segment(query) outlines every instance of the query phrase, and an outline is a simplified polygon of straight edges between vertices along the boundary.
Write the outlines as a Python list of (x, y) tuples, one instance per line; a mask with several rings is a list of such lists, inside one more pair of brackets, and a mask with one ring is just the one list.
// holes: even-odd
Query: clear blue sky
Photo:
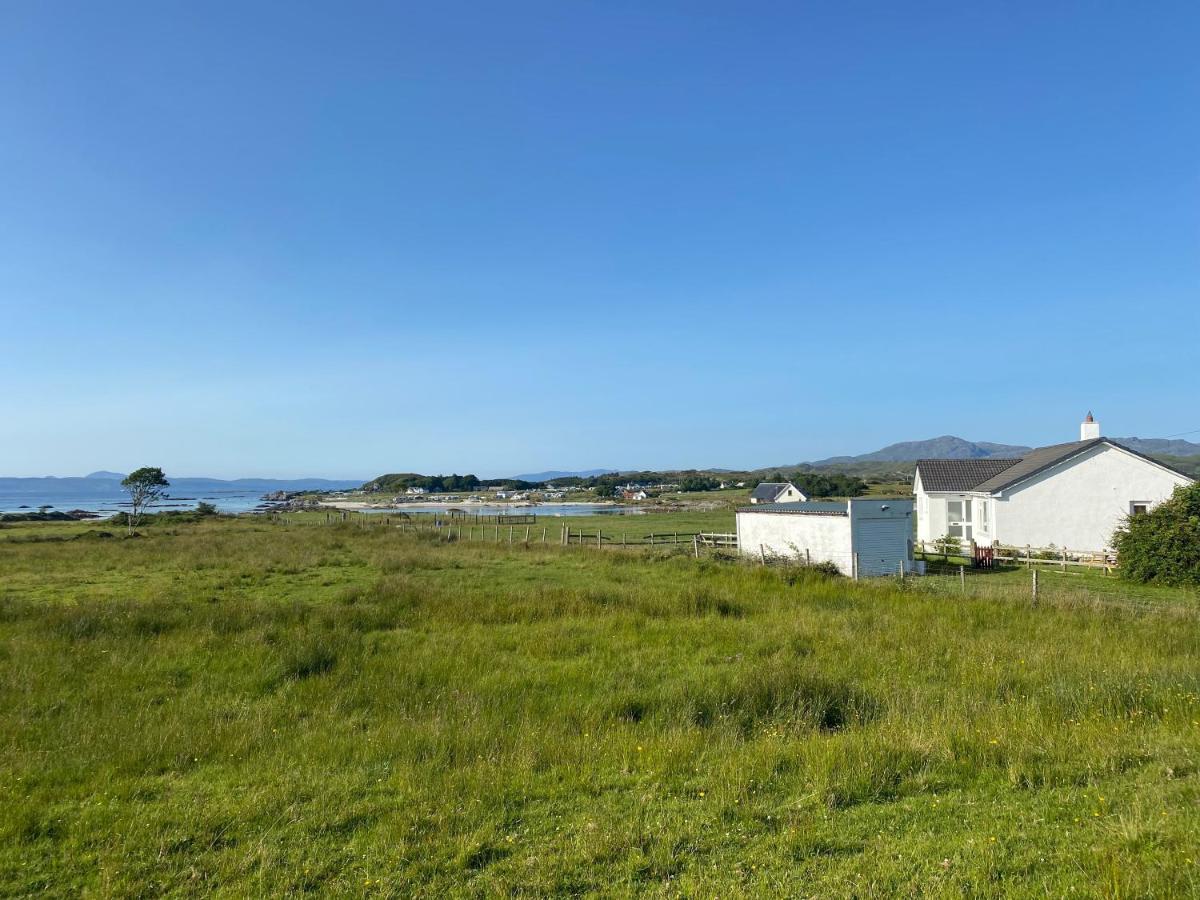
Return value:
[(363, 476), (409, 470), (497, 475), (548, 468), (769, 465), (871, 450), (889, 442), (947, 434), (1034, 444), (1074, 439), (1081, 414), (1094, 407), (1108, 435), (1164, 436), (1200, 427), (1200, 5), (1190, 2), (1142, 4), (1028, 3), (344, 3), (24, 2), (5, 3), (0, 43), (0, 475), (71, 474), (152, 464), (182, 474)]

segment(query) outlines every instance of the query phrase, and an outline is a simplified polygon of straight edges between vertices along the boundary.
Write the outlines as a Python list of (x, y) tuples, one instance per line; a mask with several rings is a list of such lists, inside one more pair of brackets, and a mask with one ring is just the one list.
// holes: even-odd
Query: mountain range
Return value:
[[(896, 443), (875, 451), (855, 456), (832, 457), (810, 463), (814, 466), (832, 466), (850, 463), (877, 462), (904, 462), (927, 458), (956, 459), (1020, 457), (1034, 448), (1021, 445), (1010, 445), (983, 441), (976, 442), (949, 435), (926, 440)], [(1200, 444), (1178, 439), (1149, 439), (1134, 437), (1120, 437), (1112, 440), (1140, 453), (1158, 456), (1200, 456)]]

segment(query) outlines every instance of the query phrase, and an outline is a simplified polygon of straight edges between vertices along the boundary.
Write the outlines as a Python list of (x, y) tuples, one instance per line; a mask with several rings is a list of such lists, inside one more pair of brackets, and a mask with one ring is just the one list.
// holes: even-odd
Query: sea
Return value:
[[(33, 512), (45, 507), (48, 511), (67, 512), (74, 510), (84, 510), (106, 517), (128, 508), (128, 495), (118, 490), (111, 493), (92, 493), (77, 496), (55, 494), (51, 497), (41, 496), (29, 493), (0, 493), (0, 513)], [(251, 512), (263, 505), (263, 492), (258, 490), (208, 491), (201, 494), (169, 496), (153, 506), (150, 511), (186, 510), (195, 508), (201, 500), (210, 503), (223, 513), (240, 513)]]

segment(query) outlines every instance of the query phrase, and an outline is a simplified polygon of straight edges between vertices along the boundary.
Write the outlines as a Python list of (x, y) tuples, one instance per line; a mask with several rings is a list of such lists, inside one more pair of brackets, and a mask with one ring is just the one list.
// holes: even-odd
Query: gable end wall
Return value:
[(1147, 501), (1154, 505), (1169, 497), (1176, 486), (1188, 483), (1188, 479), (1109, 445), (1101, 445), (1061, 465), (1054, 467), (1002, 492), (995, 502), (995, 539), (1008, 545), (1043, 547), (1051, 545), (1081, 550), (1098, 550), (1111, 547), (1111, 536), (1128, 513), (1131, 501)]

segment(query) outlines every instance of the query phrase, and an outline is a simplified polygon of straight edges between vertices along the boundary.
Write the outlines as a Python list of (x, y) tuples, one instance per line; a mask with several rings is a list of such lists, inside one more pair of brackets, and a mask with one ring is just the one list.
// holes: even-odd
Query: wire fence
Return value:
[[(926, 573), (917, 575), (909, 565), (899, 565), (894, 573), (878, 573), (866, 583), (897, 584), (902, 590), (954, 600), (999, 601), (1051, 607), (1163, 614), (1193, 620), (1200, 619), (1200, 602), (1165, 602), (1119, 590), (1117, 579), (1071, 583), (1072, 576), (1095, 575), (1098, 566), (1082, 565), (1069, 557), (1063, 567), (1061, 549), (1057, 560), (1040, 559), (1034, 554), (997, 556), (1003, 567), (976, 568), (969, 557), (932, 551), (918, 545), (914, 555), (925, 558)], [(671, 530), (640, 533), (599, 528), (581, 529), (568, 524), (477, 522), (458, 516), (351, 514), (338, 511), (320, 516), (292, 516), (282, 513), (272, 514), (271, 521), (285, 525), (348, 525), (360, 529), (393, 528), (402, 532), (423, 533), (443, 541), (528, 546), (532, 545), (605, 549), (668, 547), (699, 557), (707, 553), (778, 568), (828, 572), (831, 564), (853, 579), (859, 562), (849, 553), (846, 560), (816, 560), (803, 553), (781, 554), (764, 550), (743, 553), (736, 533)], [(1013, 574), (1025, 569), (1029, 580), (1015, 580)], [(1112, 584), (1112, 588), (1094, 589), (1101, 582)], [(1110, 563), (1104, 573), (1111, 574), (1114, 566)], [(1043, 564), (1058, 563), (1047, 571)]]

